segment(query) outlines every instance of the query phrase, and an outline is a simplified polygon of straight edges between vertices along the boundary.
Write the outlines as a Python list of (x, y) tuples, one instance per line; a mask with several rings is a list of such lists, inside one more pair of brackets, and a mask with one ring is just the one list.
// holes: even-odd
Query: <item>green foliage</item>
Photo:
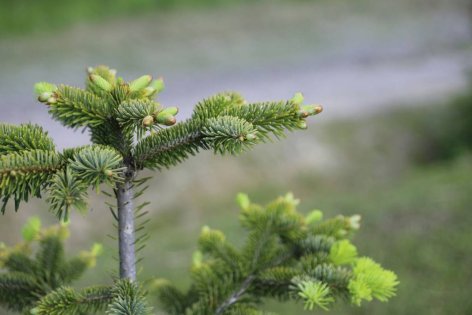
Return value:
[(49, 112), (53, 118), (65, 125), (73, 128), (87, 126), (96, 126), (105, 122), (111, 113), (111, 109), (107, 102), (92, 93), (76, 88), (61, 85), (53, 93), (51, 97), (46, 100), (47, 104), (49, 104)]
[(25, 241), (29, 241), (29, 242), (33, 241), (40, 231), (41, 227), (41, 220), (37, 217), (31, 217), (22, 229), (22, 236)]
[(15, 210), (17, 210), (21, 201), (27, 201), (31, 195), (41, 197), (41, 191), (52, 177), (55, 171), (62, 168), (62, 162), (59, 155), (55, 151), (34, 150), (29, 151), (23, 151), (1, 155), (0, 158), (0, 194), (2, 197), (3, 204), (0, 211), (4, 213), (8, 201), (13, 197), (15, 204)]
[(91, 314), (105, 310), (107, 305), (110, 301), (112, 296), (110, 287), (90, 287), (79, 292), (69, 287), (61, 287), (56, 290), (51, 292), (40, 300), (36, 307), (30, 313), (37, 315), (68, 315)]
[(51, 185), (49, 189), (49, 196), (48, 201), (50, 205), (50, 210), (55, 213), (58, 218), (66, 222), (68, 221), (70, 208), (74, 208), (81, 212), (85, 212), (87, 208), (86, 198), (87, 192), (87, 185), (77, 179), (72, 173), (71, 168), (66, 168), (63, 172), (59, 172), (55, 174), (51, 181)]
[(36, 306), (31, 311), (32, 314), (41, 315), (74, 315), (102, 313), (113, 315), (146, 315), (150, 314), (151, 308), (146, 305), (144, 292), (139, 285), (128, 280), (119, 280), (112, 286), (102, 286), (90, 287), (80, 290), (76, 290), (70, 287), (62, 286), (56, 289), (40, 299)]
[(296, 279), (293, 281), (297, 286), (298, 294), (304, 301), (304, 308), (308, 310), (313, 310), (316, 306), (324, 310), (328, 310), (328, 306), (335, 300), (331, 295), (330, 289), (328, 285), (319, 281), (307, 280), (300, 280)]
[[(68, 234), (66, 225), (55, 226), (45, 229), (40, 229), (41, 223), (38, 218), (33, 218), (28, 221), (23, 229), (24, 242), (12, 247), (0, 246), (0, 306), (13, 311), (25, 312), (33, 308), (40, 299), (42, 301), (36, 309), (38, 314), (73, 314), (61, 309), (60, 305), (66, 305), (64, 300), (60, 303), (52, 303), (51, 295), (58, 294), (51, 292), (78, 279), (86, 270), (94, 265), (96, 258), (99, 254), (95, 246), (91, 251), (82, 251), (79, 256), (66, 260), (64, 254), (64, 241)], [(38, 247), (33, 257), (32, 252), (33, 243), (38, 243)], [(45, 305), (54, 305), (55, 308), (49, 308), (47, 312), (43, 312)], [(63, 293), (71, 294), (72, 289), (63, 289)], [(92, 296), (91, 291), (86, 291), (83, 296)]]
[(0, 155), (4, 155), (9, 153), (13, 153), (28, 150), (26, 151), (34, 150), (55, 151), (55, 146), (52, 140), (43, 129), (43, 128), (37, 125), (28, 124), (24, 124), (17, 126), (5, 124), (0, 124)]
[(146, 315), (150, 314), (151, 308), (148, 307), (145, 299), (145, 295), (142, 289), (135, 283), (131, 282), (128, 280), (120, 280), (115, 286), (112, 292), (113, 298), (107, 309), (107, 314), (114, 315)]
[(334, 264), (339, 265), (353, 263), (357, 257), (357, 250), (355, 246), (351, 244), (349, 240), (342, 240), (333, 244), (330, 250), (329, 254), (329, 258)]
[(82, 149), (75, 154), (69, 165), (70, 169), (84, 182), (95, 187), (98, 190), (99, 185), (103, 183), (111, 185), (121, 180), (121, 172), (123, 171), (122, 164), (122, 156), (120, 156), (118, 152), (110, 148), (98, 146), (90, 146)]
[[(261, 309), (262, 298), (301, 301), (307, 309), (326, 309), (339, 299), (348, 298), (356, 305), (360, 305), (360, 299), (385, 301), (394, 295), (398, 282), (394, 273), (384, 269), (368, 258), (357, 258), (357, 250), (347, 239), (359, 225), (358, 216), (312, 221), (313, 214), (304, 216), (295, 209), (299, 202), (290, 193), (265, 206), (251, 203), (246, 195), (239, 194), (237, 200), (241, 207), (241, 224), (248, 230), (249, 236), (240, 250), (229, 243), (222, 232), (204, 227), (198, 241), (199, 252), (195, 253), (192, 269), (193, 283), (185, 294), (166, 281), (157, 279), (148, 288), (160, 298), (162, 307), (170, 314), (234, 314), (245, 308), (254, 312)], [(339, 240), (335, 242), (333, 235), (337, 235)], [(343, 222), (335, 225), (331, 222)]]
[(237, 117), (229, 116), (222, 116), (217, 118), (210, 118), (208, 121), (208, 125), (203, 128), (202, 133), (204, 137), (203, 140), (214, 148), (215, 153), (223, 154), (227, 152), (234, 154), (242, 152), (244, 148), (254, 144), (257, 137), (257, 131), (251, 123)]
[[(178, 163), (195, 154), (201, 149), (212, 149), (217, 153), (223, 154), (228, 153), (234, 154), (239, 153), (250, 147), (251, 145), (269, 140), (271, 134), (282, 138), (284, 130), (302, 129), (306, 127), (305, 118), (309, 115), (300, 109), (300, 105), (292, 101), (280, 102), (246, 104), (240, 95), (233, 93), (222, 93), (203, 101), (197, 105), (191, 118), (170, 128), (158, 132), (149, 136), (138, 143), (134, 151), (135, 159), (138, 168), (148, 167), (155, 168), (169, 167)], [(313, 116), (321, 111), (321, 106), (317, 111), (313, 111)]]
[(360, 305), (362, 300), (370, 301), (375, 298), (385, 303), (390, 298), (395, 295), (395, 289), (398, 284), (397, 276), (391, 271), (385, 270), (378, 264), (373, 261), (370, 258), (364, 257), (358, 259), (355, 263), (353, 269), (353, 276), (348, 286), (349, 290), (352, 295), (352, 302), (357, 305)]

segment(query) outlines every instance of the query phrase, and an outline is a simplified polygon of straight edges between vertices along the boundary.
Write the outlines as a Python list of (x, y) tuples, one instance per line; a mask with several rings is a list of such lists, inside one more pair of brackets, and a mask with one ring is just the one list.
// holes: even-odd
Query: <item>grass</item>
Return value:
[(241, 1), (233, 0), (126, 0), (105, 0), (101, 1), (87, 0), (70, 1), (42, 0), (29, 1), (25, 0), (16, 1), (0, 0), (0, 36), (10, 36), (30, 34), (40, 34), (52, 30), (61, 29), (80, 22), (92, 22), (122, 16), (133, 15), (150, 11), (148, 10), (165, 11), (179, 9), (220, 6), (238, 2), (248, 2), (245, 0)]

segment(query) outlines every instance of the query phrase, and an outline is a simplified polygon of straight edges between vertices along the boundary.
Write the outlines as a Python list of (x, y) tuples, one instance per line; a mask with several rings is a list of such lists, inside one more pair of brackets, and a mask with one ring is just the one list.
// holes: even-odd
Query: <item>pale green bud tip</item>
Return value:
[(356, 230), (358, 230), (360, 227), (361, 216), (359, 215), (354, 215), (350, 217), (349, 216), (348, 221), (349, 225), (351, 229)]
[(168, 126), (174, 125), (176, 122), (176, 118), (172, 115), (169, 114), (164, 112), (159, 113), (156, 118), (157, 123)]
[(151, 81), (152, 81), (152, 77), (149, 75), (145, 75), (133, 80), (129, 85), (131, 93), (132, 92), (140, 91), (141, 90), (148, 86)]
[(156, 89), (157, 93), (160, 93), (163, 89), (164, 91), (165, 85), (163, 79), (164, 78), (160, 78), (156, 80), (155, 80), (150, 83), (150, 87), (154, 87), (152, 88)]
[(210, 227), (205, 225), (205, 226), (202, 227), (201, 234), (206, 234), (211, 232), (211, 231)]
[(179, 110), (178, 107), (169, 107), (167, 108), (166, 108), (160, 113), (165, 114), (166, 114), (174, 116), (178, 114)]
[(294, 208), (295, 207), (298, 205), (299, 205), (300, 201), (299, 199), (295, 199), (295, 198), (292, 192), (288, 192), (283, 198), (283, 200), (287, 203), (291, 204)]
[(298, 128), (303, 129), (307, 129), (307, 124), (305, 120), (301, 120), (298, 124)]
[(257, 138), (256, 134), (250, 133), (246, 135), (246, 140), (250, 141), (254, 141), (256, 138), (257, 140)]
[(111, 91), (113, 88), (113, 87), (109, 82), (99, 75), (95, 74), (91, 74), (89, 77), (91, 82), (92, 82), (99, 88), (107, 92)]
[(299, 289), (298, 295), (303, 299), (304, 303), (304, 308), (307, 310), (312, 310), (318, 307), (324, 310), (329, 310), (329, 305), (335, 301), (331, 294), (330, 289), (328, 285), (319, 281), (305, 280), (297, 283), (298, 291)]
[(105, 170), (104, 173), (106, 176), (111, 177), (114, 175), (113, 171), (111, 170)]
[(236, 198), (236, 201), (240, 208), (243, 209), (247, 209), (250, 205), (250, 200), (247, 194), (241, 193), (239, 193)]
[(304, 118), (308, 117), (309, 116), (316, 115), (322, 112), (323, 109), (321, 105), (304, 105), (306, 106), (302, 106), (301, 110), (299, 112), (299, 117)]
[(103, 252), (103, 245), (99, 243), (94, 243), (91, 249), (91, 251), (92, 255), (96, 256), (100, 256)]
[(201, 251), (198, 250), (193, 253), (192, 258), (193, 267), (199, 268), (202, 264), (203, 259), (203, 255)]
[(49, 98), (48, 98), (46, 102), (46, 103), (50, 105), (52, 104), (56, 104), (57, 102), (57, 98), (53, 96)]
[(154, 95), (152, 94), (156, 93), (156, 89), (152, 87), (148, 86), (149, 87), (144, 88), (144, 95), (148, 97)]
[(303, 102), (304, 101), (304, 97), (302, 93), (298, 92), (297, 92), (291, 100), (293, 104), (300, 106)]
[(35, 239), (39, 233), (40, 231), (41, 225), (41, 221), (39, 217), (33, 217), (28, 220), (28, 221), (24, 226), (22, 229), (22, 235), (24, 240), (27, 241), (31, 241)]
[(330, 260), (336, 265), (340, 265), (352, 263), (356, 260), (357, 256), (357, 250), (355, 246), (348, 240), (342, 240), (337, 242), (331, 247), (329, 255)]
[(52, 92), (45, 92), (41, 93), (38, 97), (38, 100), (41, 102), (47, 102), (47, 100), (53, 96)]
[(57, 90), (57, 86), (54, 84), (53, 84), (46, 82), (39, 82), (35, 84), (34, 88), (35, 92), (37, 95), (41, 95), (43, 93), (47, 92), (51, 93)]
[(144, 117), (142, 121), (142, 125), (146, 127), (148, 127), (152, 125), (153, 125), (154, 121), (154, 120), (153, 116), (149, 115), (145, 117)]
[(323, 219), (323, 215), (322, 211), (318, 210), (313, 210), (307, 215), (306, 220), (307, 224), (312, 224), (318, 222), (319, 222)]

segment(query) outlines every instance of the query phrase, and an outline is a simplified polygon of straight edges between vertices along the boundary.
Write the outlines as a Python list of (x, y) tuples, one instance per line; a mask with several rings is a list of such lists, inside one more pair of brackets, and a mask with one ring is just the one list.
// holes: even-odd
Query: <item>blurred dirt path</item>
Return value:
[(50, 122), (45, 107), (35, 102), (31, 92), (34, 82), (42, 80), (80, 85), (85, 66), (104, 63), (117, 68), (129, 80), (143, 72), (165, 76), (167, 88), (160, 100), (164, 105), (179, 105), (182, 110), (181, 118), (188, 116), (193, 105), (203, 97), (225, 90), (238, 90), (250, 101), (290, 98), (296, 91), (303, 91), (307, 101), (325, 104), (324, 119), (355, 117), (402, 105), (425, 104), (446, 98), (464, 88), (467, 81), (466, 70), (472, 66), (471, 35), (467, 17), (461, 9), (453, 5), (417, 6), (405, 1), (378, 1), (368, 7), (326, 2), (291, 4), (265, 2), (260, 5), (244, 6), (239, 8), (177, 13), (168, 15), (150, 14), (139, 19), (125, 19), (102, 24), (78, 26), (63, 33), (0, 42), (0, 121), (16, 123), (29, 121), (46, 125), (60, 147), (86, 143), (89, 136), (65, 131), (59, 124)]

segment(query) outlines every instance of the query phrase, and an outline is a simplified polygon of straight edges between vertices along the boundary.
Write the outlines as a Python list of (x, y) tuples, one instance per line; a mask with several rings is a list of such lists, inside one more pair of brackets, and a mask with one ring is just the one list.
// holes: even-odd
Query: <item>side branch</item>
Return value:
[(215, 315), (219, 315), (223, 314), (226, 310), (228, 308), (232, 305), (236, 303), (245, 293), (248, 289), (252, 283), (254, 281), (255, 277), (254, 275), (249, 275), (241, 285), (239, 289), (231, 294), (217, 309), (215, 312)]
[(202, 140), (204, 136), (201, 132), (199, 124), (191, 120), (184, 122), (163, 130), (142, 140), (137, 145), (134, 152), (136, 165), (138, 169), (145, 167), (157, 168), (164, 167), (168, 167), (176, 164), (188, 157), (190, 155), (194, 155), (200, 146), (206, 148)]

